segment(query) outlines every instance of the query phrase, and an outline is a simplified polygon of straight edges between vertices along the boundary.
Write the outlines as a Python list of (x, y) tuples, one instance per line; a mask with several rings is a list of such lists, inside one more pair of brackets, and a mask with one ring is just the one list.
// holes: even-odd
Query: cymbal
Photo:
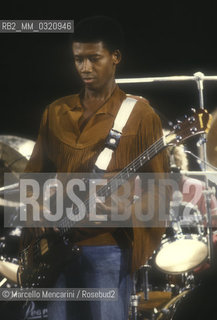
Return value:
[(16, 136), (10, 135), (0, 135), (0, 142), (5, 144), (12, 148), (12, 149), (17, 151), (17, 152), (23, 156), (28, 160), (30, 158), (35, 142), (32, 140)]
[(0, 158), (2, 166), (9, 169), (5, 171), (18, 172), (23, 172), (27, 163), (27, 159), (21, 154), (19, 152), (2, 142), (0, 142)]
[(211, 124), (210, 129), (207, 135), (207, 159), (210, 164), (216, 167), (217, 167), (217, 111), (213, 114), (213, 118)]
[[(21, 173), (24, 172), (26, 166), (32, 152), (35, 142), (31, 140), (26, 139), (15, 136), (7, 135), (0, 135), (0, 187), (13, 184), (17, 182)], [(9, 201), (0, 197), (0, 206), (16, 207), (20, 205), (16, 202)], [(7, 181), (5, 181), (4, 173), (10, 173), (7, 176)]]
[(0, 135), (0, 167), (1, 171), (8, 172), (15, 172), (13, 173), (23, 172), (26, 166), (28, 159), (29, 159), (33, 149), (35, 143), (31, 140), (22, 138), (16, 136), (4, 135)]
[(22, 206), (23, 204), (19, 202), (7, 200), (0, 197), (0, 206), (6, 207), (4, 206), (10, 207), (17, 208)]

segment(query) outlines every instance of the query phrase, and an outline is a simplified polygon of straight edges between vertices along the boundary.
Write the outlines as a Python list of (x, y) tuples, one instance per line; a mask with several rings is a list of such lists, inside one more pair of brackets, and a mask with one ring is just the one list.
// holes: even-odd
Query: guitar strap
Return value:
[(95, 171), (98, 172), (102, 172), (106, 171), (111, 160), (113, 152), (117, 147), (122, 134), (122, 131), (129, 118), (132, 111), (137, 101), (136, 99), (130, 97), (126, 97), (123, 101), (114, 121), (113, 127), (110, 131), (106, 140), (104, 149), (102, 150), (97, 159), (95, 165)]

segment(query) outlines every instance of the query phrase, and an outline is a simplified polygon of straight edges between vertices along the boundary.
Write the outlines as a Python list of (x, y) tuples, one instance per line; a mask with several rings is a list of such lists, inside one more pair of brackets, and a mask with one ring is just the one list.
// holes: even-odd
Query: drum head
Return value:
[(169, 241), (163, 245), (159, 252), (157, 253), (155, 262), (157, 267), (164, 272), (173, 274), (182, 273), (189, 271), (193, 269), (203, 262), (204, 262), (208, 255), (208, 249), (206, 244), (202, 241), (197, 239), (192, 238), (188, 239), (184, 238), (173, 241)]

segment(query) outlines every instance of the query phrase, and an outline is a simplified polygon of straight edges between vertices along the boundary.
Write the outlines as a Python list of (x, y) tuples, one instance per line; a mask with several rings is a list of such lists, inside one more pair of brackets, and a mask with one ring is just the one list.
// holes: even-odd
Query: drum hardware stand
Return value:
[[(140, 297), (137, 294), (136, 285), (137, 281), (136, 274), (135, 272), (133, 275), (133, 287), (131, 297), (131, 303), (130, 301), (132, 311), (131, 320), (137, 320), (138, 312), (138, 305)], [(151, 266), (147, 264), (143, 265), (140, 268), (140, 269), (145, 272), (142, 272), (142, 287), (144, 294), (144, 300), (147, 301), (148, 301), (149, 298), (148, 295), (149, 286), (148, 281), (148, 271), (150, 270)]]
[(130, 303), (132, 312), (130, 319), (131, 317), (131, 320), (137, 320), (137, 315), (138, 307), (139, 297), (136, 293), (136, 281), (137, 281), (136, 277), (136, 273), (134, 271), (133, 278), (133, 287), (131, 297)]
[[(189, 150), (185, 150), (185, 154), (186, 153), (190, 155), (196, 159), (200, 166), (201, 166), (202, 163), (214, 170), (215, 171), (201, 171), (203, 172), (199, 171), (189, 171), (181, 170), (180, 173), (184, 175), (200, 175), (209, 174), (209, 175), (217, 173), (217, 167), (214, 166), (200, 158), (196, 155), (190, 151)], [(211, 180), (211, 181), (213, 180), (209, 179), (207, 180)], [(216, 179), (215, 184), (217, 181)]]
[(144, 294), (144, 300), (147, 301), (149, 300), (149, 288), (148, 273), (151, 267), (150, 265), (146, 264), (141, 267), (141, 269), (145, 272), (142, 272), (142, 286)]
[(195, 281), (193, 273), (191, 272), (192, 273), (187, 274), (189, 273), (185, 273), (184, 278), (185, 276), (184, 282), (185, 286), (184, 287), (180, 293), (185, 290), (188, 289), (190, 289), (194, 287), (195, 283)]
[[(209, 261), (211, 268), (213, 265), (214, 256), (213, 250), (212, 229), (211, 207), (211, 194), (212, 193), (208, 192), (209, 188), (207, 175), (205, 173), (204, 177), (205, 187), (206, 193), (204, 193), (205, 199), (205, 205), (207, 216), (207, 224), (208, 244), (208, 255)], [(194, 74), (198, 89), (199, 93), (199, 104), (201, 109), (204, 109), (204, 101), (203, 88), (204, 74), (200, 72), (198, 72)], [(206, 171), (207, 155), (206, 137), (205, 133), (203, 134), (202, 135), (202, 142), (203, 140), (202, 149), (202, 161), (203, 159), (202, 171)]]

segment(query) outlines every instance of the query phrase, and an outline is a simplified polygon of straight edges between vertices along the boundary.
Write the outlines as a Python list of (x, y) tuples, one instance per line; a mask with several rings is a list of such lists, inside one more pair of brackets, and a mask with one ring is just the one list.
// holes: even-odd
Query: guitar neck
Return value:
[(118, 187), (131, 177), (133, 176), (131, 175), (137, 173), (140, 168), (146, 164), (157, 154), (164, 148), (167, 146), (165, 143), (164, 137), (162, 137), (158, 140), (147, 149), (116, 175), (110, 179), (106, 186), (102, 187), (97, 193), (98, 196), (109, 197), (113, 192), (117, 190)]

